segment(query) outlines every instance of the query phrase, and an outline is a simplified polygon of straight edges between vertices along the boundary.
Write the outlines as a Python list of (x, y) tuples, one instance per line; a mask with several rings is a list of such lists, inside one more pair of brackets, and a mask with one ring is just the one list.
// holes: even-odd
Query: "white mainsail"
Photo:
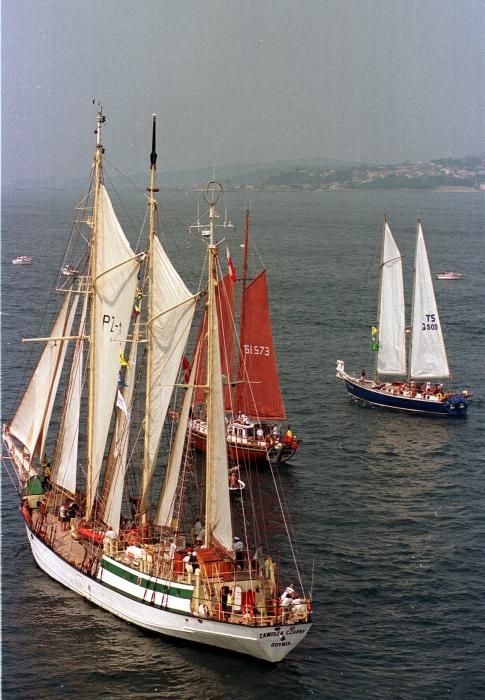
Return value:
[[(228, 467), (226, 433), (222, 376), (219, 341), (218, 321), (215, 303), (209, 303), (208, 312), (208, 332), (212, 334), (212, 338), (208, 338), (208, 346), (213, 349), (208, 354), (208, 375), (210, 379), (209, 393), (210, 409), (208, 405), (207, 482), (206, 533), (211, 536), (229, 551), (232, 547), (232, 527), (228, 481)], [(214, 290), (211, 295), (215, 296)]]
[(104, 186), (100, 184), (97, 202), (95, 241), (95, 268), (93, 281), (95, 296), (95, 317), (92, 321), (94, 328), (94, 345), (91, 349), (90, 361), (94, 377), (92, 383), (92, 418), (91, 422), (92, 436), (90, 459), (90, 468), (91, 480), (90, 485), (91, 503), (87, 503), (87, 512), (90, 512), (99, 480), (106, 443), (117, 390), (120, 365), (120, 356), (124, 351), (130, 320), (132, 314), (139, 268), (139, 260), (135, 256), (122, 230)]
[(142, 501), (147, 498), (147, 493), (154, 470), (162, 431), (191, 326), (197, 298), (188, 289), (170, 261), (158, 238), (154, 235), (152, 248), (153, 262), (153, 277), (152, 292), (148, 325), (149, 360), (148, 375), (150, 379), (148, 390), (148, 398), (146, 422), (146, 461), (142, 497)]
[(194, 391), (194, 382), (197, 375), (200, 345), (199, 343), (192, 366), (188, 385), (185, 392), (174, 441), (171, 448), (167, 467), (164, 478), (161, 492), (154, 517), (154, 524), (164, 527), (171, 527), (174, 511), (176, 493), (179, 480), (181, 466), (187, 434), (187, 429)]
[(69, 335), (74, 316), (73, 312), (69, 313), (70, 299), (70, 294), (67, 294), (53, 327), (50, 337), (58, 340), (48, 340), (29, 385), (18, 408), (10, 426), (10, 434), (16, 438), (27, 448), (31, 460), (36, 454), (40, 457), (43, 453), (47, 431), (50, 420), (56, 392), (68, 343), (59, 339)]
[(104, 515), (105, 522), (110, 524), (117, 533), (120, 525), (123, 491), (128, 462), (129, 432), (131, 413), (136, 376), (136, 365), (139, 335), (140, 331), (140, 316), (138, 316), (135, 323), (128, 361), (124, 377), (125, 386), (122, 392), (120, 388), (117, 399), (116, 420), (112, 448), (109, 459), (110, 465), (111, 480), (108, 485)]
[(54, 469), (52, 478), (60, 487), (75, 494), (77, 471), (80, 411), (83, 374), (83, 336), (85, 332), (85, 324), (88, 298), (87, 293), (84, 297), (84, 301), (79, 328), (79, 336), (77, 340), (73, 356), (70, 376), (62, 420), (55, 455)]
[(449, 369), (433, 286), (423, 234), (421, 223), (418, 220), (416, 250), (412, 321), (411, 355), (410, 360), (410, 375), (412, 379), (436, 379), (449, 377)]
[(404, 375), (406, 371), (405, 310), (402, 265), (402, 257), (393, 237), (387, 221), (384, 224), (382, 256), (381, 261), (381, 283), (378, 315), (379, 345), (377, 360), (377, 375)]

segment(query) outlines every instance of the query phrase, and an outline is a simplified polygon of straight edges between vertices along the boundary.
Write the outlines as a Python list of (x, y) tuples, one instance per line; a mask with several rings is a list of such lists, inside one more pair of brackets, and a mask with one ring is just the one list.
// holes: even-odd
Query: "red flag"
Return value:
[(234, 283), (238, 282), (237, 281), (237, 277), (235, 268), (230, 255), (228, 247), (226, 245), (226, 252), (227, 258), (228, 268), (230, 275), (231, 281)]

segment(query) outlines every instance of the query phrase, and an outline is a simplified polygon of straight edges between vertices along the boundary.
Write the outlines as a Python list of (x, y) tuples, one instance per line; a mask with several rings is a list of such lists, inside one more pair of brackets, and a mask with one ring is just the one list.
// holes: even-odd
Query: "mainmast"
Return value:
[(86, 484), (86, 519), (90, 520), (93, 506), (93, 480), (94, 448), (93, 435), (95, 427), (94, 422), (95, 369), (94, 349), (96, 340), (96, 283), (96, 239), (98, 228), (98, 205), (100, 186), (102, 179), (102, 163), (104, 151), (101, 139), (101, 131), (106, 119), (102, 112), (102, 107), (100, 107), (96, 117), (97, 127), (95, 131), (96, 139), (96, 148), (94, 160), (94, 185), (93, 216), (91, 246), (91, 312), (90, 335), (89, 390), (88, 413), (88, 458)]
[[(153, 316), (153, 270), (154, 262), (153, 247), (154, 243), (157, 208), (155, 194), (158, 190), (156, 181), (157, 177), (156, 166), (157, 161), (156, 142), (156, 114), (152, 115), (152, 144), (150, 156), (150, 184), (147, 190), (149, 194), (149, 239), (148, 264), (148, 325)], [(146, 524), (148, 517), (147, 511), (148, 501), (149, 482), (151, 477), (150, 450), (150, 432), (152, 424), (151, 417), (151, 398), (150, 393), (152, 389), (152, 356), (153, 350), (152, 343), (148, 341), (147, 346), (146, 398), (145, 415), (144, 460), (141, 489), (141, 500), (139, 510), (142, 514), (142, 523)], [(147, 341), (152, 329), (147, 325)]]
[[(384, 254), (384, 244), (387, 219), (384, 215), (384, 219), (382, 231), (380, 263), (379, 286), (379, 290), (377, 306), (376, 321), (377, 328), (379, 333), (381, 326), (381, 320), (380, 315), (382, 294), (383, 276)], [(378, 365), (379, 343), (379, 334), (377, 339), (377, 350), (375, 354), (374, 367), (374, 381), (377, 382), (378, 378)]]

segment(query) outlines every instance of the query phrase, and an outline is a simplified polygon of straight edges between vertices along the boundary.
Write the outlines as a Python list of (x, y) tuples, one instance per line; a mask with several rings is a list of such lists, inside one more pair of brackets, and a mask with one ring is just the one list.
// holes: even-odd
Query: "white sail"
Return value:
[(212, 351), (209, 355), (208, 362), (208, 374), (211, 379), (211, 385), (209, 389), (211, 406), (208, 412), (207, 473), (208, 505), (206, 516), (206, 531), (224, 547), (230, 551), (232, 547), (232, 528), (229, 491), (228, 484), (228, 466), (224, 402), (217, 313), (214, 304), (207, 309), (212, 318), (208, 323), (209, 333), (212, 328)]
[(148, 374), (150, 378), (146, 422), (146, 462), (142, 498), (146, 498), (151, 478), (153, 474), (163, 427), (190, 329), (195, 308), (196, 297), (190, 292), (170, 261), (157, 236), (153, 240), (153, 281), (148, 330), (148, 340), (150, 348)]
[(175, 499), (179, 478), (181, 466), (187, 434), (187, 429), (194, 390), (194, 382), (197, 375), (197, 370), (200, 345), (193, 360), (188, 387), (185, 392), (174, 441), (171, 448), (169, 459), (163, 483), (161, 492), (154, 517), (154, 524), (163, 527), (170, 527), (174, 514)]
[(377, 360), (377, 375), (404, 375), (406, 371), (405, 311), (402, 266), (402, 258), (386, 220), (384, 227), (381, 266), (381, 285), (378, 315), (379, 345)]
[(135, 385), (136, 364), (139, 334), (140, 318), (138, 315), (133, 332), (133, 336), (126, 370), (123, 381), (126, 386), (119, 390), (122, 400), (117, 400), (116, 421), (112, 452), (109, 459), (110, 464), (109, 468), (112, 475), (108, 488), (104, 513), (104, 520), (117, 532), (119, 531), (123, 491), (128, 462), (129, 430), (134, 389)]
[(418, 220), (415, 265), (415, 275), (413, 301), (410, 375), (412, 379), (436, 379), (449, 377), (449, 369), (439, 316), (434, 293), (432, 279), (421, 224)]
[(110, 423), (117, 391), (120, 366), (120, 354), (124, 352), (135, 295), (139, 265), (118, 221), (105, 188), (101, 183), (97, 205), (95, 241), (95, 255), (96, 267), (93, 281), (95, 292), (95, 317), (92, 321), (94, 328), (94, 345), (91, 349), (90, 361), (94, 375), (92, 386), (92, 442), (90, 458), (91, 481), (90, 485), (91, 503), (87, 504), (88, 513), (92, 505), (99, 479)]
[[(45, 347), (32, 378), (14, 417), (10, 426), (10, 434), (16, 438), (27, 448), (31, 461), (35, 454), (39, 456), (43, 454), (47, 431), (51, 416), (53, 404), (67, 347), (67, 341), (50, 340)], [(65, 298), (50, 335), (51, 338), (61, 338), (69, 335), (73, 319), (73, 313), (68, 314), (70, 302), (70, 293)]]
[(63, 416), (56, 451), (54, 467), (52, 478), (60, 487), (71, 493), (75, 493), (76, 488), (80, 411), (83, 374), (83, 336), (85, 332), (85, 325), (88, 297), (87, 293), (84, 297), (84, 301), (79, 328), (79, 336), (75, 347)]

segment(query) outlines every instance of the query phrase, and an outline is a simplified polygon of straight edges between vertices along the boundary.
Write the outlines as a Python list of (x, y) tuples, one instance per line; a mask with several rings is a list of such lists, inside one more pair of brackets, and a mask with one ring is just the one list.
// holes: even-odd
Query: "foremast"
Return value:
[(93, 486), (94, 458), (94, 407), (95, 385), (95, 355), (92, 351), (96, 344), (96, 309), (97, 303), (96, 296), (96, 271), (97, 267), (96, 250), (96, 238), (98, 231), (100, 186), (102, 177), (102, 163), (104, 151), (101, 139), (102, 126), (106, 120), (101, 107), (97, 113), (96, 142), (96, 147), (94, 161), (94, 184), (93, 217), (91, 245), (90, 277), (91, 281), (91, 301), (89, 369), (88, 414), (87, 447), (88, 445), (87, 458), (86, 495), (86, 519), (90, 521), (94, 500)]
[[(381, 325), (380, 319), (381, 315), (381, 308), (383, 280), (384, 252), (387, 219), (385, 215), (382, 228), (380, 261), (379, 288), (377, 306), (376, 321), (378, 332), (379, 334)], [(374, 368), (374, 381), (377, 382), (379, 377), (378, 370), (379, 347), (377, 344), (377, 352), (375, 353)]]

